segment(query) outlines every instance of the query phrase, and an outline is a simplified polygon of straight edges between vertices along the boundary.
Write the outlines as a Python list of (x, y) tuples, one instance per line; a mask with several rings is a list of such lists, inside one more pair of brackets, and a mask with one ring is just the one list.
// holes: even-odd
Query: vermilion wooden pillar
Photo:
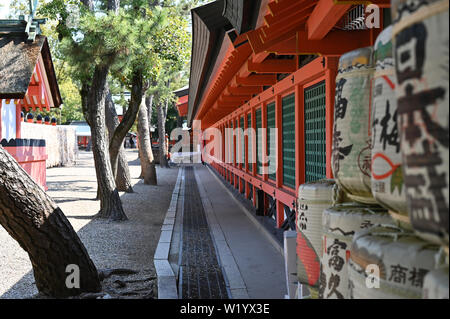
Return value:
[(19, 100), (16, 105), (16, 138), (21, 138), (21, 125), (22, 121), (21, 114), (21, 103)]

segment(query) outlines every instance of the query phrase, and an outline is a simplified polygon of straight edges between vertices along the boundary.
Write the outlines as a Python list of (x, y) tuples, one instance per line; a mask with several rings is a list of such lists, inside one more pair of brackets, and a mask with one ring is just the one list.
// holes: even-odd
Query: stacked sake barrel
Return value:
[[(395, 0), (392, 4), (394, 25), (381, 33), (375, 44), (376, 71), (374, 75), (373, 98), (372, 147), (372, 192), (378, 203), (387, 208), (398, 222), (400, 227), (377, 227), (356, 235), (353, 241), (348, 268), (350, 296), (356, 298), (448, 298), (448, 261), (442, 265), (436, 262), (439, 248), (436, 244), (445, 245), (448, 252), (448, 57), (448, 1), (424, 1), (420, 3), (402, 0)], [(389, 55), (389, 45), (392, 51)]]
[(425, 0), (418, 3), (411, 3), (405, 0), (393, 0), (392, 4), (394, 52), (396, 67), (397, 86), (395, 90), (398, 105), (399, 127), (402, 147), (403, 169), (408, 210), (413, 228), (423, 238), (448, 247), (449, 241), (449, 101), (449, 75), (448, 42), (449, 0)]
[(384, 30), (380, 34), (375, 42), (374, 49), (375, 71), (372, 86), (372, 126), (371, 124), (372, 138), (371, 163), (372, 164), (371, 175), (371, 187), (373, 196), (379, 204), (388, 209), (392, 217), (398, 221), (403, 228), (411, 229), (406, 203), (405, 189), (403, 180), (400, 138), (398, 134), (398, 130), (397, 123), (398, 119), (397, 102), (395, 94), (396, 81), (395, 70), (392, 46), (392, 27), (390, 26)]
[(380, 206), (351, 203), (342, 203), (326, 209), (323, 213), (323, 243), (322, 266), (322, 272), (320, 277), (319, 298), (330, 299), (345, 299), (351, 297), (349, 290), (348, 271), (348, 263), (353, 236), (358, 232), (380, 224), (392, 224), (392, 219), (386, 210)]
[(425, 299), (449, 299), (449, 269), (448, 264), (447, 266), (433, 270), (428, 273), (427, 274), (424, 279), (424, 284), (422, 298)]
[(318, 180), (320, 181), (306, 183), (299, 186), (298, 195), (298, 207), (296, 219), (297, 237), (297, 274), (299, 283), (308, 286), (312, 298), (316, 298), (318, 294), (320, 270), (321, 268), (322, 246), (322, 215), (323, 211), (337, 202), (343, 201), (343, 195), (334, 180)]
[(371, 156), (370, 119), (371, 112), (370, 108), (371, 88), (371, 83), (374, 71), (373, 52), (372, 47), (365, 47), (342, 55), (339, 61), (339, 67), (336, 82), (333, 137), (332, 158), (332, 167), (334, 176), (338, 184), (347, 194), (351, 200), (361, 203), (372, 204), (376, 203), (371, 191)]
[(320, 278), (319, 293), (319, 298), (346, 298), (350, 297), (348, 286), (348, 262), (353, 236), (360, 231), (378, 224), (391, 224), (393, 221), (386, 209), (378, 205), (372, 193), (371, 184), (371, 143), (371, 94), (374, 69), (373, 51), (372, 47), (367, 47), (344, 54), (340, 57), (338, 74), (336, 81), (335, 116), (333, 138), (332, 161), (333, 174), (338, 184), (353, 202), (336, 205), (327, 209), (323, 213), (323, 241), (322, 270)]
[[(392, 36), (396, 70), (397, 85), (395, 91), (398, 106), (399, 128), (407, 208), (412, 226), (417, 234), (423, 239), (443, 246), (442, 250), (447, 252), (447, 263), (436, 265), (437, 269), (427, 274), (424, 286), (424, 296), (433, 298), (448, 297), (449, 205), (449, 72), (448, 46), (449, 36), (448, 22), (449, 18), (449, 0), (427, 0), (412, 3), (405, 0), (392, 0), (393, 31)], [(438, 293), (446, 290), (446, 294)], [(439, 280), (444, 277), (448, 280)]]
[(348, 269), (350, 297), (357, 299), (378, 299), (421, 298), (425, 275), (435, 268), (435, 257), (438, 252), (438, 247), (421, 239), (412, 232), (393, 226), (376, 226), (364, 232), (356, 233), (351, 249), (351, 256)]

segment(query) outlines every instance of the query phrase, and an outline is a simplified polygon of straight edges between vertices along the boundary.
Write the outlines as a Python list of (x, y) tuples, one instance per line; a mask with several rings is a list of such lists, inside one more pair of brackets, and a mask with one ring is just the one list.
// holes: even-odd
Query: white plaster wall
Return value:
[(11, 139), (16, 138), (16, 106), (13, 99), (10, 100), (8, 105), (5, 99), (1, 100), (2, 105), (1, 110), (1, 139), (5, 139), (8, 141)]
[(44, 139), (46, 142), (46, 149), (48, 158), (46, 167), (63, 166), (68, 166), (73, 165), (77, 157), (78, 149), (76, 135), (76, 130), (74, 127), (66, 126), (55, 126), (22, 122), (21, 133), (21, 137), (25, 139)]

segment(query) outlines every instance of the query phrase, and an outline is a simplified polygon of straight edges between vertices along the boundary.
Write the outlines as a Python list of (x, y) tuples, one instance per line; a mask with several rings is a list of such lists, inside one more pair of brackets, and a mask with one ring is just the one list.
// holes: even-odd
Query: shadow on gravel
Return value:
[[(90, 221), (78, 230), (77, 233), (87, 250), (98, 270), (107, 271), (114, 269), (127, 270), (122, 273), (112, 274), (102, 281), (103, 292), (99, 294), (88, 294), (82, 297), (88, 299), (102, 298), (139, 299), (148, 299), (157, 298), (157, 288), (156, 275), (153, 263), (153, 256), (159, 239), (161, 226), (170, 203), (172, 193), (178, 173), (178, 168), (164, 169), (157, 167), (158, 181), (158, 186), (144, 185), (142, 179), (133, 185), (135, 193), (122, 193), (121, 199), (128, 218), (126, 222), (115, 222), (95, 218), (95, 214), (66, 215), (67, 219), (78, 220), (86, 219)], [(38, 298), (32, 269), (2, 295), (0, 299), (21, 298)], [(73, 186), (70, 182), (61, 182), (54, 181), (49, 183), (49, 190), (54, 191), (69, 189)], [(137, 176), (140, 171), (140, 164), (138, 159), (129, 161), (132, 178)], [(57, 203), (68, 202), (87, 199), (72, 197), (55, 197)], [(87, 193), (96, 193), (96, 189), (91, 187), (73, 187), (77, 190)], [(128, 157), (137, 156), (137, 151), (136, 155), (132, 154)]]

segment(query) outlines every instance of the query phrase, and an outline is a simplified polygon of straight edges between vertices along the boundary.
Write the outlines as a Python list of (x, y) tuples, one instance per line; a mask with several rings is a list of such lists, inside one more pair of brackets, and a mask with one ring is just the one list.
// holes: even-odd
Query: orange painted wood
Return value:
[(298, 49), (297, 38), (296, 34), (292, 34), (291, 38), (286, 39), (275, 44), (271, 46), (266, 49), (266, 52), (271, 53), (273, 53), (279, 55), (297, 55), (298, 53)]
[(254, 54), (252, 58), (252, 62), (257, 63), (263, 62), (269, 55), (269, 53), (267, 52), (260, 52), (262, 53)]
[(243, 101), (247, 101), (251, 99), (253, 97), (250, 95), (221, 95), (223, 96), (219, 99), (219, 103), (242, 103)]
[[(291, 191), (279, 188), (276, 187), (273, 183), (264, 181), (258, 177), (254, 177), (238, 168), (223, 162), (217, 162), (217, 165), (224, 167), (230, 171), (235, 177), (237, 182), (238, 178), (248, 182), (259, 188), (282, 203), (290, 208), (294, 208), (292, 205), (296, 198), (296, 195)], [(235, 186), (238, 188), (238, 185)]]
[(260, 63), (254, 63), (249, 60), (247, 65), (250, 72), (261, 73), (291, 73), (296, 71), (296, 59), (282, 59), (284, 60), (276, 59), (270, 59)]
[(300, 4), (301, 4), (306, 1), (304, 0), (281, 0), (277, 1), (274, 1), (268, 4), (268, 8), (269, 12), (272, 16), (276, 16), (282, 14), (287, 11), (291, 10)]
[(349, 4), (344, 4), (340, 5), (334, 3), (334, 0), (320, 0), (316, 6), (308, 19), (307, 24), (308, 39), (313, 40), (319, 40), (323, 39), (336, 24), (343, 15), (350, 9), (351, 5)]
[(236, 77), (236, 83), (241, 85), (244, 86), (254, 86), (271, 85), (275, 84), (277, 80), (275, 75), (252, 75), (246, 78)]
[[(21, 138), (21, 125), (22, 121), (21, 114), (21, 110), (22, 108), (20, 100), (19, 101), (16, 105), (16, 138)], [(1, 126), (0, 128), (0, 134), (1, 132)], [(1, 99), (0, 101), (0, 106), (1, 104)], [(0, 108), (1, 110), (1, 105)], [(24, 116), (25, 118), (25, 113)], [(0, 120), (1, 123), (1, 118)], [(1, 114), (0, 116), (1, 117)]]
[(276, 43), (278, 38), (282, 35), (287, 34), (294, 34), (294, 31), (299, 30), (304, 30), (308, 16), (312, 12), (312, 8), (308, 9), (300, 13), (300, 17), (294, 16), (289, 19), (280, 21), (280, 22), (275, 24), (268, 29), (265, 33), (261, 32), (261, 39), (264, 44), (268, 42), (272, 43)]
[(226, 90), (227, 93), (237, 95), (250, 95), (257, 94), (262, 92), (262, 86), (254, 86), (240, 87), (236, 87), (228, 86)]
[(277, 228), (281, 228), (282, 224), (284, 221), (284, 205), (281, 201), (277, 199), (276, 202), (276, 220)]
[(312, 40), (308, 39), (308, 32), (302, 31), (297, 32), (298, 53), (301, 54), (310, 53), (315, 54), (339, 56), (347, 52), (363, 47), (369, 46), (371, 45), (370, 36), (370, 30), (354, 31), (335, 30), (335, 31), (330, 32), (321, 40)]
[(358, 5), (364, 5), (375, 4), (381, 8), (390, 8), (391, 6), (391, 1), (389, 0), (334, 0), (334, 3), (337, 4), (341, 5), (345, 4)]
[[(284, 9), (278, 11), (276, 15), (269, 14), (264, 17), (265, 22), (267, 26), (271, 27), (275, 24), (285, 23), (292, 20), (298, 19), (302, 17), (302, 12), (311, 7), (316, 5), (316, 1), (312, 0), (297, 0), (293, 5), (285, 7)], [(281, 1), (280, 3), (281, 5), (286, 1)]]

